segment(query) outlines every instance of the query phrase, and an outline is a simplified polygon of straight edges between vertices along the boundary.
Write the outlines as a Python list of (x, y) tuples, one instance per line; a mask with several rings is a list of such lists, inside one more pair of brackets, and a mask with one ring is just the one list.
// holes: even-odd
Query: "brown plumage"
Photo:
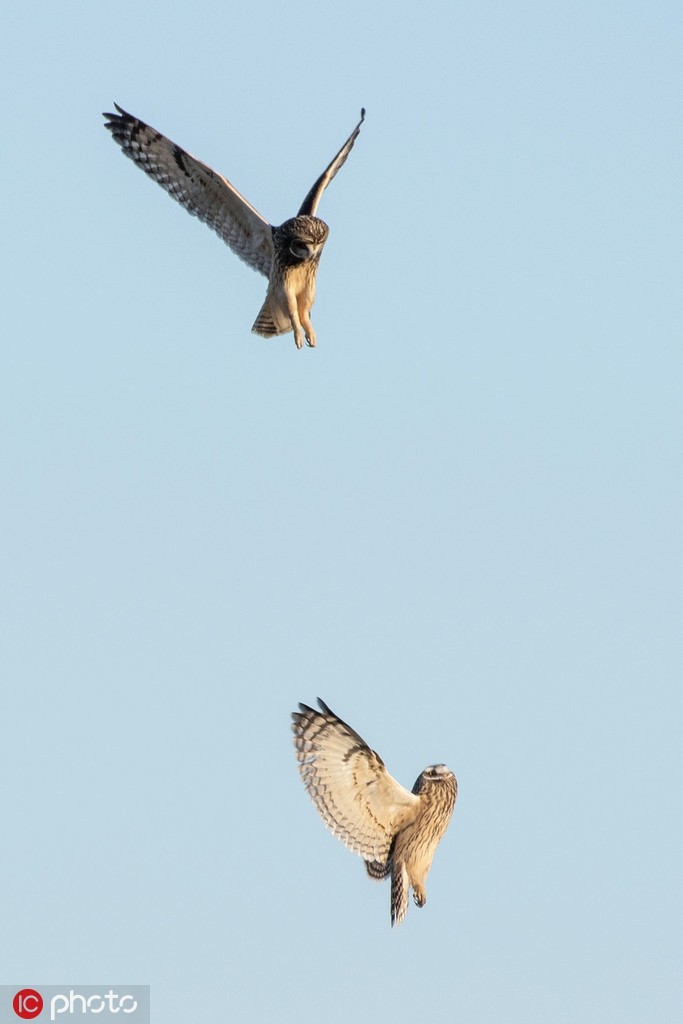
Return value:
[(426, 902), (425, 883), (435, 851), (449, 824), (457, 797), (457, 779), (444, 764), (432, 765), (420, 773), (411, 793), (389, 775), (382, 760), (357, 733), (318, 699), (320, 711), (300, 703), (300, 711), (292, 714), (294, 738), (301, 777), (325, 825), (353, 851), (364, 859), (368, 875), (378, 881), (391, 875), (391, 924), (399, 924), (405, 916), (411, 886), (415, 904), (421, 908)]
[(115, 105), (118, 113), (105, 113), (105, 126), (126, 155), (159, 184), (191, 214), (208, 224), (247, 265), (268, 277), (269, 283), (265, 302), (252, 328), (252, 332), (268, 337), (294, 331), (296, 346), (302, 349), (304, 336), (309, 347), (316, 346), (316, 334), (309, 319), (315, 295), (315, 280), (322, 249), (329, 233), (327, 225), (315, 215), (324, 190), (345, 162), (353, 146), (365, 116), (364, 109), (356, 127), (334, 158), (309, 191), (297, 215), (274, 228), (256, 210), (228, 181), (150, 126)]

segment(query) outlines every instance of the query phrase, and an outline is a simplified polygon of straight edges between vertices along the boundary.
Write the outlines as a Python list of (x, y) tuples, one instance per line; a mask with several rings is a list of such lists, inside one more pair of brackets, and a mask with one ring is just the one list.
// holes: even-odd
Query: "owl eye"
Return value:
[(305, 243), (297, 241), (293, 241), (290, 246), (290, 252), (296, 257), (302, 260), (307, 259), (310, 254), (309, 246)]

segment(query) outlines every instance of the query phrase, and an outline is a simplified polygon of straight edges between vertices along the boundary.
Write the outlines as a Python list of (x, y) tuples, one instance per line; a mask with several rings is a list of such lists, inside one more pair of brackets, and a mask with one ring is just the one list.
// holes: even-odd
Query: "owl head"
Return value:
[(453, 773), (445, 764), (437, 764), (426, 767), (418, 777), (412, 789), (413, 794), (418, 795), (430, 787), (442, 787), (457, 794), (457, 781)]
[(277, 250), (292, 264), (314, 261), (318, 261), (329, 233), (329, 229), (326, 223), (317, 217), (305, 215), (300, 215), (286, 221), (274, 230), (274, 239)]

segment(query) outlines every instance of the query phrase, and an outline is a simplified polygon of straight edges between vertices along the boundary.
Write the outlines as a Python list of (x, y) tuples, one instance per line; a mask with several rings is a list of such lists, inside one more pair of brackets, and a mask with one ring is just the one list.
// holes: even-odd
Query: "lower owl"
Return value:
[(345, 845), (364, 859), (368, 875), (379, 880), (391, 876), (391, 925), (399, 925), (406, 915), (411, 887), (415, 904), (421, 908), (426, 902), (425, 882), (437, 847), (445, 833), (453, 813), (458, 791), (456, 776), (443, 764), (432, 765), (421, 773), (410, 792), (391, 777), (379, 755), (319, 698), (320, 711), (300, 703), (300, 711), (292, 713), (294, 738), (301, 777), (324, 823)]

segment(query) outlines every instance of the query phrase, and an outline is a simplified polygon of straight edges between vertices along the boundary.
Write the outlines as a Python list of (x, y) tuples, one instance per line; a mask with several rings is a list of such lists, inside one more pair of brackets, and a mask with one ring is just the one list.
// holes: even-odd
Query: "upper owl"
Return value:
[(145, 123), (131, 115), (115, 104), (118, 113), (104, 113), (105, 125), (126, 156), (130, 158), (192, 214), (209, 225), (245, 263), (269, 278), (266, 298), (252, 328), (253, 333), (268, 337), (293, 331), (297, 348), (302, 348), (304, 336), (309, 347), (316, 346), (316, 335), (309, 317), (315, 296), (315, 280), (322, 249), (329, 233), (327, 225), (315, 216), (322, 193), (346, 160), (358, 135), (365, 116), (364, 108), (358, 123), (340, 150), (309, 191), (296, 216), (275, 227), (267, 222), (230, 182)]

